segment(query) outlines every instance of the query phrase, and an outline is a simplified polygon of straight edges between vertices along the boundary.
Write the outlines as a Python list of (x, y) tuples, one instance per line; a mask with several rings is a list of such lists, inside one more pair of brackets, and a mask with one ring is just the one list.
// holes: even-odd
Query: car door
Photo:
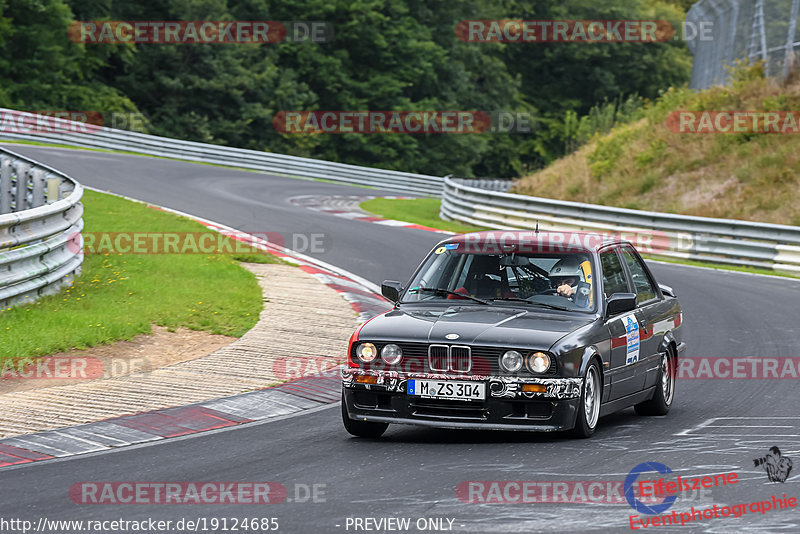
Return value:
[(640, 390), (655, 384), (658, 372), (660, 361), (659, 349), (661, 337), (656, 335), (657, 326), (661, 321), (663, 298), (650, 272), (637, 252), (629, 245), (621, 245), (620, 252), (629, 275), (633, 290), (637, 294), (638, 306), (635, 313), (639, 323), (639, 350), (638, 361), (634, 363), (635, 378), (632, 384)]
[[(633, 311), (605, 318), (605, 324), (611, 341), (610, 346), (610, 364), (606, 376), (610, 383), (609, 400), (614, 400), (637, 392), (642, 387), (642, 382), (637, 380), (635, 362), (630, 355), (637, 354), (634, 344), (638, 339), (638, 319)], [(602, 273), (603, 292), (607, 298), (616, 293), (628, 293), (633, 292), (628, 273), (619, 254), (619, 246), (615, 245), (600, 250), (599, 254)]]

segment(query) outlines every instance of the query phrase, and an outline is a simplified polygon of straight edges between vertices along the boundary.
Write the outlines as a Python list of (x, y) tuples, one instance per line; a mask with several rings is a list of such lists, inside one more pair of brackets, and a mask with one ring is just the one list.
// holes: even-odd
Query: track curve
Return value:
[[(419, 429), (411, 427), (391, 427), (382, 441), (352, 440), (342, 429), (337, 408), (185, 439), (9, 469), (2, 473), (0, 516), (63, 519), (178, 519), (182, 517), (279, 517), (282, 532), (346, 532), (346, 517), (450, 518), (456, 532), (605, 531), (628, 529), (629, 505), (545, 504), (470, 504), (459, 501), (456, 489), (463, 481), (623, 480), (632, 467), (644, 461), (658, 461), (685, 475), (737, 471), (740, 483), (716, 490), (704, 501), (678, 501), (674, 509), (759, 501), (776, 494), (800, 495), (798, 472), (784, 484), (769, 483), (763, 469), (753, 467), (753, 460), (775, 444), (789, 457), (800, 458), (800, 422), (797, 380), (715, 380), (680, 380), (672, 410), (666, 418), (638, 418), (631, 409), (603, 419), (594, 438), (575, 442), (550, 435)], [(224, 223), (247, 232), (326, 233), (330, 247), (314, 256), (377, 283), (384, 279), (407, 280), (416, 263), (443, 236), (419, 230), (387, 227), (316, 212), (293, 205), (289, 199), (303, 195), (381, 195), (381, 191), (280, 177), (162, 159), (40, 147), (13, 145), (12, 149), (66, 172), (86, 185), (151, 202)], [(794, 357), (800, 337), (798, 321), (800, 281), (660, 264), (651, 264), (659, 281), (674, 287), (683, 305), (688, 357), (711, 356)], [(325, 484), (325, 502), (288, 502), (270, 507), (121, 505), (75, 506), (66, 493), (73, 483), (86, 480), (191, 481), (195, 480), (280, 481), (291, 491), (295, 484)], [(800, 529), (800, 516), (796, 510), (701, 521), (691, 531), (747, 531), (763, 529), (793, 531)]]

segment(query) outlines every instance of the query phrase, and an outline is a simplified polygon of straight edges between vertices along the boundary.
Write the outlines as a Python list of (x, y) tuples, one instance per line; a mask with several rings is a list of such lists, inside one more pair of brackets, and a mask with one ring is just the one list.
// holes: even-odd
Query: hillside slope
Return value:
[(794, 111), (794, 117), (800, 116), (800, 76), (796, 73), (785, 83), (764, 79), (757, 66), (736, 70), (730, 87), (717, 87), (701, 92), (671, 89), (644, 109), (644, 118), (634, 123), (617, 127), (605, 136), (597, 136), (576, 152), (517, 182), (512, 192), (544, 197), (632, 208), (701, 216), (729, 218), (800, 225), (800, 203), (797, 198), (800, 187), (800, 128), (787, 128), (785, 134), (769, 133), (678, 133), (678, 123), (667, 121), (676, 117), (678, 111)]

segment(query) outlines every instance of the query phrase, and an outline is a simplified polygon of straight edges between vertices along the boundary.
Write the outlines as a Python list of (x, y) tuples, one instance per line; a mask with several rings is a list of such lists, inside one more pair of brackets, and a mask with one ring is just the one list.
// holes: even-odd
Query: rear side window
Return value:
[(654, 299), (656, 296), (656, 292), (650, 280), (640, 259), (627, 247), (623, 247), (621, 250), (623, 257), (630, 271), (632, 277), (632, 281), (640, 303)]
[(629, 291), (622, 265), (615, 249), (610, 249), (600, 253), (600, 257), (603, 274), (603, 283), (604, 291), (607, 297), (615, 293), (625, 293)]

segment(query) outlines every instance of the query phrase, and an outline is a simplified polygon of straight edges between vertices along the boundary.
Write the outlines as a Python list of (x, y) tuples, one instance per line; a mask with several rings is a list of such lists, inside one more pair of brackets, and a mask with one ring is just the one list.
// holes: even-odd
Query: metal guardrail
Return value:
[(7, 126), (0, 130), (0, 138), (63, 144), (81, 147), (125, 151), (197, 162), (223, 165), (294, 177), (324, 180), (379, 188), (418, 195), (440, 196), (443, 185), (443, 178), (439, 177), (338, 163), (321, 160), (181, 140), (83, 124), (61, 119), (62, 131), (47, 132), (44, 127), (36, 126), (37, 116), (30, 113), (0, 108), (0, 124)]
[(43, 295), (57, 292), (62, 285), (70, 283), (80, 272), (83, 256), (80, 232), (83, 227), (81, 198), (84, 190), (79, 183), (60, 172), (0, 147), (0, 309), (24, 302), (30, 302)]
[(621, 236), (632, 241), (643, 252), (671, 257), (795, 272), (800, 272), (800, 227), (725, 219), (718, 219), (635, 210), (526, 196), (483, 189), (469, 185), (469, 181), (446, 177), (440, 215), (445, 219), (501, 230), (532, 230), (537, 227), (543, 231), (580, 231)]

